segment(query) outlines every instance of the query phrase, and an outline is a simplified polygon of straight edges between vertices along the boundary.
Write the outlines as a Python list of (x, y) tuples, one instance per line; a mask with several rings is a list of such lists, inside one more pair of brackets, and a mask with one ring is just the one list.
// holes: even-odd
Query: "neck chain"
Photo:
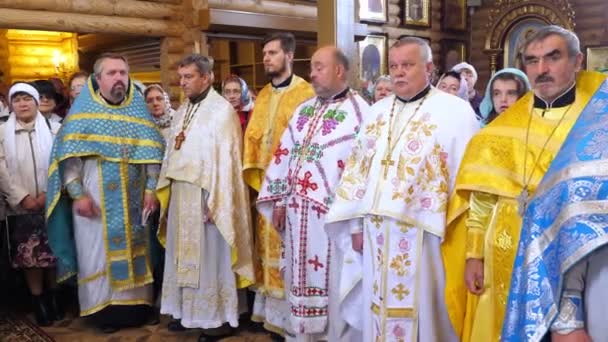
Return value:
[[(381, 160), (381, 164), (384, 168), (383, 176), (385, 180), (386, 179), (388, 172), (389, 167), (393, 166), (396, 163), (391, 159), (394, 149), (402, 136), (408, 127), (413, 118), (414, 118), (424, 102), (428, 94), (428, 92), (421, 100), (415, 109), (413, 114), (408, 118), (408, 120), (402, 128), (394, 143), (392, 145), (393, 133), (393, 128), (396, 123), (396, 117), (394, 120), (394, 113), (395, 105), (397, 101), (396, 96), (393, 102), (389, 118), (388, 143), (387, 151), (385, 155), (385, 159)], [(407, 103), (406, 102), (398, 115), (400, 115), (405, 109)]]
[(529, 143), (529, 138), (534, 108), (531, 111), (527, 127), (525, 143), (525, 149), (522, 180), (523, 187), (520, 194), (517, 198), (518, 204), (518, 214), (523, 217), (527, 208), (530, 198), (529, 185), (536, 169), (548, 144), (568, 113), (572, 106), (571, 104), (566, 110), (552, 130), (546, 141), (544, 143), (539, 154), (534, 163), (529, 175), (527, 175), (527, 166)]
[(192, 103), (189, 103), (188, 108), (186, 114), (182, 123), (182, 128), (179, 134), (175, 138), (175, 150), (179, 150), (186, 138), (185, 132), (188, 128), (193, 119), (194, 116), (200, 106), (202, 101), (193, 106)]

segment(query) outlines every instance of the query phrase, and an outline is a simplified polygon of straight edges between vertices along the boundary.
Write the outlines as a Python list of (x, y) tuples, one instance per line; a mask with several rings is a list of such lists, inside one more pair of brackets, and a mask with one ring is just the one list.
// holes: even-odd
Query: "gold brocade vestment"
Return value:
[[(518, 204), (516, 199), (526, 184), (532, 196), (579, 115), (604, 79), (595, 73), (581, 72), (576, 83), (575, 102), (568, 106), (547, 110), (543, 118), (541, 109), (533, 109), (533, 93), (527, 94), (476, 135), (469, 144), (458, 173), (455, 190), (448, 207), (448, 227), (442, 249), (446, 273), (446, 301), (451, 322), (462, 341), (498, 341), (500, 337), (511, 280), (512, 269), (518, 246), (522, 220), (518, 214)], [(466, 258), (484, 259), (484, 292), (478, 297), (469, 292), (464, 281)], [(533, 116), (528, 127), (529, 114)]]

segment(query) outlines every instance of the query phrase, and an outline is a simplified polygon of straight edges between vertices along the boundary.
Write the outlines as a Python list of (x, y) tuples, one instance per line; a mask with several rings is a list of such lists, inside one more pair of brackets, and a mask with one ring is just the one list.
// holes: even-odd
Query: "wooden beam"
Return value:
[(78, 35), (77, 39), (78, 41), (78, 50), (84, 53), (95, 51), (101, 51), (109, 47), (124, 44), (133, 41), (133, 36), (110, 34), (96, 34), (92, 33), (90, 34), (86, 34)]
[(66, 31), (84, 33), (101, 33), (124, 34), (148, 36), (160, 37), (165, 36), (179, 36), (183, 30), (183, 26), (179, 23), (156, 19), (146, 19), (128, 18), (113, 16), (65, 13), (46, 11), (30, 10), (2, 9), (0, 12), (0, 27), (10, 27), (24, 29)]
[(129, 0), (111, 1), (84, 1), (62, 0), (0, 0), (0, 8), (49, 11), (75, 13), (128, 17), (152, 19), (163, 19), (180, 20), (182, 16), (181, 9), (179, 6), (171, 4)]
[(317, 18), (294, 17), (268, 14), (262, 13), (250, 13), (232, 10), (216, 9), (212, 9), (200, 10), (200, 24), (202, 30), (219, 30), (231, 27), (239, 27), (254, 28), (258, 30), (268, 30), (266, 29), (305, 32), (317, 32)]
[(317, 18), (317, 7), (313, 4), (296, 3), (292, 1), (262, 0), (208, 0), (208, 4), (210, 8), (217, 9), (230, 10), (246, 12), (250, 12), (258, 14), (270, 14), (292, 17)]

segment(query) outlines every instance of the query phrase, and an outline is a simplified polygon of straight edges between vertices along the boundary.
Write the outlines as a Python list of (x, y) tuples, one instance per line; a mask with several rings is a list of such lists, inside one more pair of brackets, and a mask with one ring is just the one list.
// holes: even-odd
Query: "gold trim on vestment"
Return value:
[(147, 305), (152, 306), (152, 301), (144, 299), (135, 299), (131, 300), (110, 300), (97, 305), (87, 310), (80, 312), (80, 317), (88, 316), (102, 310), (108, 306), (113, 305)]
[[(414, 308), (385, 308), (384, 311), (386, 317), (393, 318), (405, 318), (416, 319), (416, 314)], [(377, 315), (380, 315), (381, 308), (376, 304), (372, 302), (371, 311)]]
[(134, 117), (125, 115), (112, 114), (104, 113), (75, 113), (68, 116), (65, 121), (64, 124), (72, 121), (92, 119), (107, 120), (124, 122), (140, 124), (149, 127), (153, 128), (157, 128), (156, 124), (152, 121), (141, 118)]
[(63, 138), (63, 141), (74, 140), (93, 142), (109, 143), (121, 145), (125, 145), (144, 146), (151, 147), (164, 148), (163, 144), (157, 141), (148, 139), (126, 138), (122, 137), (104, 136), (106, 135), (89, 134), (74, 133), (70, 134), (66, 134)]

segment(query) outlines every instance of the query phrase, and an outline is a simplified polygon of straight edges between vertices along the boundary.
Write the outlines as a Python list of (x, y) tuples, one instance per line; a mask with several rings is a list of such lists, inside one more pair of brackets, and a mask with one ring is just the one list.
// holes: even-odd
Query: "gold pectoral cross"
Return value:
[(176, 136), (175, 141), (175, 150), (180, 150), (181, 147), (186, 138), (186, 137), (183, 130)]
[(387, 154), (385, 158), (386, 159), (381, 160), (381, 164), (384, 168), (383, 177), (386, 181), (388, 172), (389, 167), (394, 166), (395, 162), (391, 159), (389, 155)]
[(519, 195), (516, 199), (518, 203), (518, 212), (519, 216), (523, 218), (524, 215), (527, 208), (528, 203), (529, 199), (529, 194), (527, 186), (524, 186), (524, 187)]

